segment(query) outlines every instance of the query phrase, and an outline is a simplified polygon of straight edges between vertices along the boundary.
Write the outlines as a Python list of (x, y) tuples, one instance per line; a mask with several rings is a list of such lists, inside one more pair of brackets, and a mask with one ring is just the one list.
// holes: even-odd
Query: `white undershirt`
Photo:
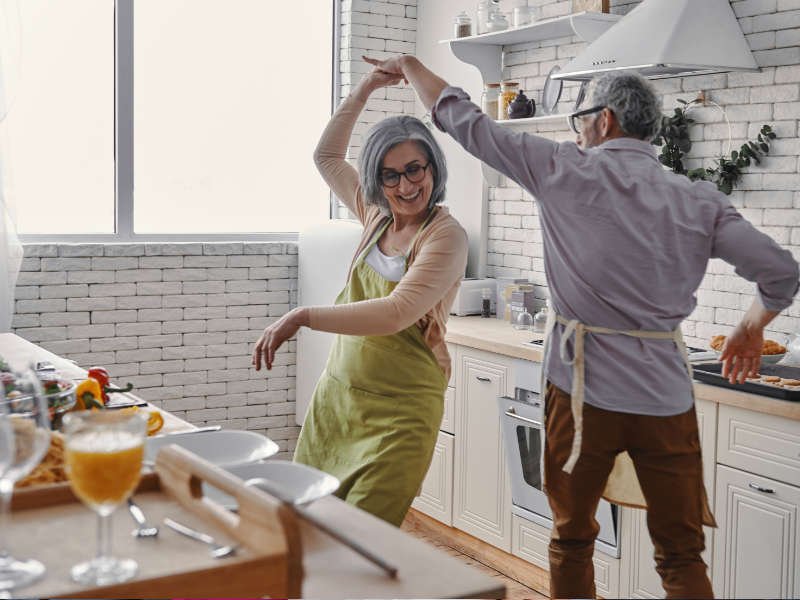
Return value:
[(377, 243), (375, 243), (365, 258), (365, 262), (386, 280), (394, 282), (399, 282), (405, 273), (405, 260), (403, 255), (391, 256), (385, 255), (379, 248)]

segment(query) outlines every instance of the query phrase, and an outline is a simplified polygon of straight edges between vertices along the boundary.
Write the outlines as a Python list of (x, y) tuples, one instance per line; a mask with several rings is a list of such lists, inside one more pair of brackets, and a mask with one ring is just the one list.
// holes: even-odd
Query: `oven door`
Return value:
[[(541, 463), (543, 459), (543, 398), (532, 392), (518, 390), (517, 398), (503, 397), (498, 399), (501, 414), (504, 440), (511, 483), (513, 505), (534, 516), (533, 520), (552, 527), (552, 515), (546, 495), (543, 490), (541, 475)], [(597, 547), (604, 552), (613, 556), (619, 556), (619, 528), (618, 507), (601, 498), (595, 516), (600, 526)]]

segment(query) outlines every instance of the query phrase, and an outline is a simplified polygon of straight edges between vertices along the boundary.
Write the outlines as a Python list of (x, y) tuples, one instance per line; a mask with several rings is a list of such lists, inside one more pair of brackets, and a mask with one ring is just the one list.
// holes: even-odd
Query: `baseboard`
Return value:
[(444, 544), (496, 570), (506, 576), (542, 594), (549, 596), (549, 572), (525, 560), (501, 550), (460, 530), (446, 525), (412, 508), (409, 512), (402, 526), (403, 530), (416, 531), (426, 536), (434, 538)]

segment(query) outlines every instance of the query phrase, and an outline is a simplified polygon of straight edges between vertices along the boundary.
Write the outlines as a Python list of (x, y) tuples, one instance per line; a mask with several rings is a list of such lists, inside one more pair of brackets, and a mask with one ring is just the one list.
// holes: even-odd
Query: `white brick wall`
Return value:
[(104, 365), (116, 383), (133, 382), (136, 394), (193, 423), (262, 432), (278, 443), (283, 458), (291, 458), (300, 429), (294, 425), (295, 400), (296, 346), (293, 340), (281, 347), (271, 372), (257, 372), (250, 367), (250, 351), (266, 325), (296, 305), (297, 247), (294, 243), (228, 243), (25, 245), (25, 256), (16, 291), (15, 333), (85, 367)]
[[(780, 136), (773, 143), (769, 157), (760, 166), (749, 168), (739, 187), (730, 197), (734, 205), (757, 227), (800, 258), (800, 181), (798, 121), (800, 117), (800, 4), (795, 0), (733, 0), (731, 4), (762, 71), (755, 73), (734, 73), (661, 80), (654, 82), (663, 98), (665, 112), (673, 109), (677, 98), (692, 100), (698, 90), (704, 90), (712, 100), (723, 106), (732, 124), (732, 148), (736, 149), (746, 139), (755, 137), (763, 124), (770, 123)], [(500, 187), (489, 189), (488, 276), (524, 276), (545, 287), (539, 226), (534, 200), (524, 197), (519, 187), (507, 181)], [(685, 333), (690, 344), (706, 347), (710, 335), (729, 332), (753, 300), (755, 285), (734, 275), (732, 267), (712, 260), (706, 278), (697, 293), (698, 307), (685, 323)], [(520, 81), (525, 92), (539, 102), (546, 74), (554, 64), (563, 65), (586, 46), (575, 37), (506, 47), (503, 77)], [(728, 148), (728, 127), (719, 110), (709, 107), (693, 110), (691, 116), (699, 122), (691, 130), (693, 147), (689, 162), (691, 167), (707, 165)], [(780, 340), (800, 328), (800, 304), (796, 303), (770, 325), (769, 333)], [(531, 127), (529, 131), (558, 140), (574, 140), (574, 135), (564, 126), (551, 123)], [(542, 12), (552, 17), (569, 10), (570, 1), (528, 0), (529, 5), (542, 6)], [(565, 83), (559, 109), (567, 112), (575, 99), (576, 84)], [(626, 15), (640, 0), (611, 0), (612, 12)], [(526, 238), (523, 234), (527, 229), (532, 235)]]

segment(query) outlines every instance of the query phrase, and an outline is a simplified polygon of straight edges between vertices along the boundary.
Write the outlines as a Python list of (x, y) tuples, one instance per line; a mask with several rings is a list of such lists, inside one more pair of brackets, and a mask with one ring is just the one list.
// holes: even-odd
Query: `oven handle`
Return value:
[(506, 416), (522, 421), (526, 423), (534, 426), (541, 429), (542, 427), (542, 423), (532, 419), (516, 414), (513, 407), (509, 407), (509, 408), (505, 413)]

